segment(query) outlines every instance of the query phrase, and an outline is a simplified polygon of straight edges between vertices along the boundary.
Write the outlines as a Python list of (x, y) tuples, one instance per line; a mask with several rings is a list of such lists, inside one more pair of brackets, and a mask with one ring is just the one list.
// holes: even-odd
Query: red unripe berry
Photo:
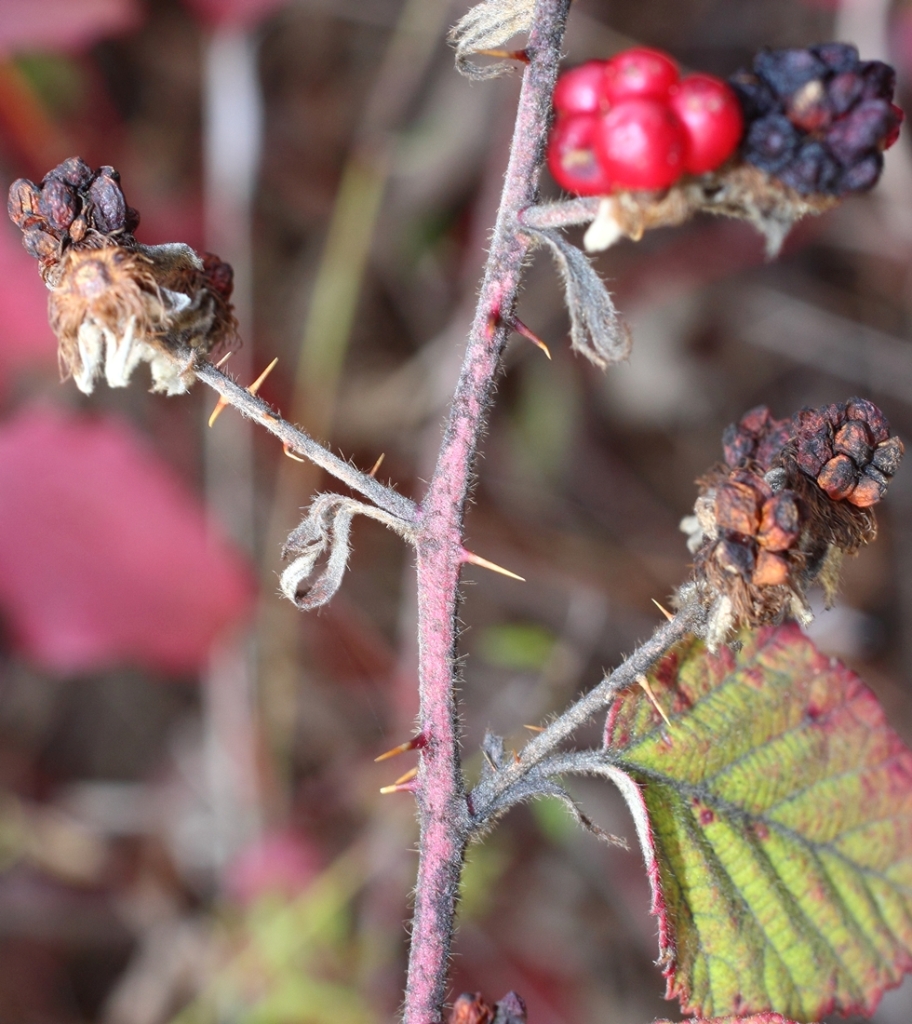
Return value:
[(660, 51), (644, 47), (636, 47), (618, 54), (607, 62), (604, 69), (604, 95), (609, 105), (631, 98), (646, 98), (661, 99), (667, 97), (670, 89), (678, 81), (679, 73), (676, 63), (668, 56)]
[(557, 114), (596, 113), (606, 105), (604, 93), (605, 60), (592, 60), (561, 74), (556, 84), (553, 96), (553, 104)]
[(895, 118), (895, 123), (884, 140), (883, 149), (889, 149), (899, 138), (901, 127), (905, 118), (904, 110), (894, 103), (890, 103), (891, 111)]
[(666, 103), (650, 99), (631, 99), (620, 103), (606, 114), (597, 118), (594, 140), (596, 154), (605, 172), (615, 185), (622, 188), (648, 190), (666, 188), (675, 182), (683, 172), (687, 145), (683, 127)]
[(593, 150), (593, 142), (598, 118), (593, 114), (572, 114), (558, 119), (552, 130), (547, 149), (547, 163), (553, 178), (563, 189), (583, 195), (604, 195), (612, 191), (612, 183)]
[(688, 141), (684, 166), (687, 173), (698, 174), (716, 169), (734, 152), (743, 134), (744, 124), (740, 105), (733, 91), (724, 81), (707, 74), (694, 74), (681, 81), (671, 92), (669, 104), (683, 126)]

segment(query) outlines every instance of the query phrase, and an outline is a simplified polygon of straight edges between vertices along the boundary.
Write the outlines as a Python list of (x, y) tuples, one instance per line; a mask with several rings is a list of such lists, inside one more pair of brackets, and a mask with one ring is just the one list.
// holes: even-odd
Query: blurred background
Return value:
[[(411, 736), (417, 707), (411, 557), (398, 539), (373, 522), (357, 522), (350, 570), (337, 598), (318, 614), (303, 615), (277, 597), (281, 544), (313, 492), (333, 485), (227, 410), (210, 431), (211, 392), (173, 398), (146, 394), (141, 370), (129, 389), (86, 396), (60, 382), (43, 287), (11, 224), (0, 232), (0, 1020), (21, 1024), (366, 1024), (392, 1019), (401, 998), (416, 831), (411, 798), (377, 793), (412, 765), (415, 754), (375, 766), (373, 757)], [(261, 394), (366, 471), (385, 455), (379, 475), (416, 499), (430, 474), (472, 310), (503, 171), (520, 76), (474, 84), (456, 75), (444, 32), (469, 6), (455, 0), (6, 0), (0, 3), (0, 172), (37, 180), (67, 155), (118, 168), (144, 242), (184, 241), (234, 264), (243, 345), (226, 368), (247, 384), (277, 355)], [(470, 567), (465, 576), (462, 700), (467, 773), (474, 778), (486, 727), (518, 749), (534, 724), (591, 685), (661, 620), (656, 608), (687, 575), (689, 557), (677, 524), (694, 503), (694, 479), (721, 457), (721, 430), (753, 405), (768, 403), (776, 416), (860, 393), (881, 405), (899, 435), (912, 439), (912, 152), (907, 128), (876, 191), (796, 230), (776, 264), (764, 263), (762, 241), (743, 224), (705, 219), (619, 245), (596, 259), (636, 337), (631, 362), (604, 376), (570, 353), (559, 287), (546, 253), (530, 266), (519, 315), (550, 345), (553, 361), (518, 336), (510, 344), (467, 522), (468, 547), (528, 579), (523, 584)], [(469, 858), (452, 991), (521, 992), (533, 1024), (643, 1024), (678, 1010), (665, 1002), (640, 858), (578, 833), (561, 807), (545, 802), (515, 811)], [(898, 66), (901, 104), (911, 99), (912, 3), (871, 0), (575, 0), (565, 47), (569, 64), (640, 43), (666, 48), (686, 67), (726, 75), (747, 64), (753, 49), (842, 39)], [(847, 660), (876, 691), (899, 733), (912, 742), (912, 474), (905, 468), (882, 507), (878, 543), (847, 563), (841, 602), (810, 629), (822, 648)], [(625, 809), (605, 784), (578, 785), (586, 811), (607, 831), (632, 836)], [(875, 1020), (899, 1024), (912, 1016), (912, 987), (889, 993)]]

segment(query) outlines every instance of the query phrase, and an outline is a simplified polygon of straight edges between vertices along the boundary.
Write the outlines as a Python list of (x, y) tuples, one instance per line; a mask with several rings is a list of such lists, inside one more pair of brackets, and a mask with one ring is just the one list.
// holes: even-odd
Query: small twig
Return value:
[(651, 637), (599, 684), (574, 703), (547, 727), (527, 743), (517, 762), (509, 763), (477, 786), (471, 793), (474, 829), (482, 831), (489, 825), (491, 820), (517, 801), (512, 794), (521, 790), (521, 785), (573, 732), (609, 705), (617, 693), (633, 684), (660, 658), (688, 634), (699, 621), (702, 611), (696, 605), (687, 607), (657, 629)]
[(225, 401), (245, 416), (263, 426), (283, 442), (286, 452), (294, 451), (304, 456), (355, 491), (366, 497), (378, 507), (409, 523), (418, 523), (419, 511), (414, 502), (347, 463), (314, 440), (304, 432), (281, 418), (267, 403), (238, 384), (207, 362), (194, 367), (195, 376), (219, 393)]
[(536, 205), (527, 207), (519, 214), (519, 225), (537, 230), (546, 230), (586, 224), (590, 223), (597, 215), (601, 198), (596, 196)]

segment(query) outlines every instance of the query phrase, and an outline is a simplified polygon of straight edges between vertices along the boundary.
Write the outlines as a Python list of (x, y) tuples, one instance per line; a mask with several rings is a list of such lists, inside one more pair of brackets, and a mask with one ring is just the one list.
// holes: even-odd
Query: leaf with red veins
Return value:
[[(746, 1017), (732, 1016), (721, 1018), (693, 1018), (687, 1021), (681, 1022), (681, 1024), (796, 1024), (776, 1013), (762, 1013), (750, 1015)], [(654, 1024), (675, 1024), (668, 1020), (657, 1020)]]
[(611, 710), (606, 731), (606, 754), (612, 773), (626, 776), (622, 790), (634, 815), (653, 887), (668, 997), (679, 997), (685, 1012), (708, 1017), (779, 1012), (797, 1021), (815, 1021), (832, 1012), (871, 1014), (886, 988), (895, 986), (912, 966), (912, 754), (888, 725), (876, 699), (859, 678), (834, 659), (823, 656), (794, 624), (743, 634), (739, 653), (725, 648), (713, 657), (696, 638), (663, 659), (649, 680), (657, 701), (670, 717), (670, 728), (638, 690), (625, 693)]

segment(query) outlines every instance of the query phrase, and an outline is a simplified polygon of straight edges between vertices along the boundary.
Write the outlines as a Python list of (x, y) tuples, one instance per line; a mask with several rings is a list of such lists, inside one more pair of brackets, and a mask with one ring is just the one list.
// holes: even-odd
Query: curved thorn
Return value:
[(529, 340), (535, 345), (542, 350), (548, 359), (552, 359), (550, 351), (547, 345), (522, 322), (518, 318), (514, 318), (512, 325), (514, 331)]
[(305, 459), (301, 458), (293, 452), (288, 444), (284, 442), (283, 447), (283, 451), (286, 456), (295, 461), (301, 463), (305, 462)]

